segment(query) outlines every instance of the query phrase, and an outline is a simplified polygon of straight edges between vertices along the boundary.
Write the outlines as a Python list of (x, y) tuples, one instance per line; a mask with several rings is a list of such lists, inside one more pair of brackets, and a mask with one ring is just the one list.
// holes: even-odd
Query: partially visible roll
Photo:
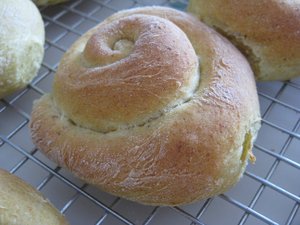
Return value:
[(44, 25), (40, 13), (35, 5), (29, 0), (1, 0), (0, 3), (0, 77), (0, 99), (13, 92), (26, 86), (35, 77), (43, 59), (44, 51), (43, 44), (44, 46)]
[(52, 5), (62, 3), (67, 1), (69, 0), (33, 0), (34, 3), (39, 6), (50, 5)]
[(233, 42), (244, 54), (248, 58), (258, 80), (286, 80), (300, 75), (300, 1), (274, 0), (204, 0), (190, 0), (188, 10), (197, 16), (204, 22), (211, 26), (221, 33)]
[(25, 225), (67, 225), (68, 223), (62, 215), (36, 190), (31, 186), (26, 183), (19, 178), (9, 173), (4, 170), (0, 169), (0, 225), (16, 225), (20, 224)]

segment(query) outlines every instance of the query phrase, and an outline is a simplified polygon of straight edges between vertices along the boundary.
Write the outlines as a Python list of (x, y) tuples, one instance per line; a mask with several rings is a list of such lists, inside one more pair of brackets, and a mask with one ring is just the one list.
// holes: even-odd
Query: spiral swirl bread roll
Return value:
[(223, 192), (237, 182), (244, 170), (251, 150), (253, 140), (257, 133), (260, 118), (257, 94), (253, 74), (245, 58), (227, 41), (214, 31), (203, 24), (197, 19), (185, 13), (162, 7), (148, 7), (121, 11), (111, 16), (77, 40), (62, 59), (54, 80), (53, 91), (35, 102), (30, 126), (34, 142), (48, 157), (86, 181), (110, 193), (146, 204), (159, 205), (175, 205), (187, 203)]
[(188, 11), (192, 12), (203, 21), (217, 30), (233, 42), (244, 54), (247, 57), (258, 80), (286, 80), (300, 75), (300, 1), (276, 0), (213, 0), (209, 1), (203, 0), (190, 0)]
[(0, 170), (0, 224), (3, 225), (41, 225), (39, 224), (48, 225), (66, 225), (68, 224), (63, 216), (37, 191), (33, 187), (29, 185), (19, 178), (1, 169)]
[(44, 25), (40, 13), (34, 4), (29, 0), (0, 0), (0, 18), (1, 16), (0, 25), (0, 99), (16, 90), (23, 88), (33, 79), (41, 65), (44, 53)]

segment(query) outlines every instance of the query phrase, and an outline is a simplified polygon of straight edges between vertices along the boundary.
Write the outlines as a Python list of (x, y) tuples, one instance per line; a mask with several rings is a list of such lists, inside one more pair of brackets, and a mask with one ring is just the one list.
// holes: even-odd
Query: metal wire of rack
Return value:
[(254, 147), (254, 152), (257, 157), (256, 165), (249, 165), (244, 176), (236, 186), (226, 193), (209, 199), (185, 206), (175, 207), (160, 207), (144, 206), (104, 193), (74, 177), (64, 169), (60, 168), (41, 154), (31, 141), (28, 126), (33, 101), (38, 98), (44, 93), (50, 91), (53, 77), (62, 55), (77, 38), (111, 14), (121, 9), (149, 5), (163, 5), (181, 9), (185, 8), (187, 1), (181, 0), (75, 0), (64, 4), (40, 9), (45, 22), (46, 34), (45, 57), (38, 75), (28, 87), (0, 101), (0, 167), (10, 171), (30, 183), (42, 192), (65, 215), (72, 225), (105, 224), (142, 224), (146, 225), (155, 224), (204, 224), (208, 225), (223, 224), (254, 225), (261, 224), (300, 224), (300, 78), (285, 82), (266, 82), (257, 84), (261, 106), (262, 122), (262, 127)]

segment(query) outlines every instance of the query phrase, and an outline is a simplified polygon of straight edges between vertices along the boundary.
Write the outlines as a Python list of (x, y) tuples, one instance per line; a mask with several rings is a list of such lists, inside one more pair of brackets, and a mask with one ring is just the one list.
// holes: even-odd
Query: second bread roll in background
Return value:
[(0, 99), (7, 95), (11, 94), (15, 91), (25, 87), (36, 75), (40, 67), (44, 53), (44, 44), (45, 34), (43, 21), (37, 7), (29, 0), (1, 0), (0, 3), (0, 77)]
[(300, 75), (300, 1), (276, 0), (190, 0), (188, 10), (197, 16), (204, 22), (211, 26), (224, 35), (236, 45), (248, 59), (253, 69), (258, 80), (286, 80)]

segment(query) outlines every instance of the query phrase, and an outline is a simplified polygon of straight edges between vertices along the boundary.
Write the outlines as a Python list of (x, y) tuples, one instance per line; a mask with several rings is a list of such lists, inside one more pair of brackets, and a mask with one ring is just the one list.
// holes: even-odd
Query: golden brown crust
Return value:
[[(53, 95), (45, 95), (35, 103), (30, 124), (33, 139), (37, 146), (49, 157), (60, 165), (67, 168), (81, 178), (113, 194), (143, 203), (157, 205), (175, 205), (187, 203), (223, 192), (237, 182), (244, 170), (247, 160), (241, 160), (242, 152), (252, 152), (242, 147), (247, 133), (251, 133), (252, 143), (258, 129), (260, 117), (256, 89), (252, 72), (245, 58), (228, 42), (215, 32), (188, 14), (171, 9), (160, 7), (147, 7), (118, 12), (103, 22), (100, 27), (128, 18), (144, 18), (153, 20), (153, 24), (169, 24), (184, 37), (182, 41), (189, 41), (190, 49), (183, 49), (179, 46), (172, 50), (192, 68), (186, 68), (185, 63), (181, 64), (174, 59), (160, 58), (168, 66), (164, 66), (165, 72), (158, 77), (166, 75), (166, 79), (180, 83), (174, 93), (172, 85), (166, 84), (155, 92), (148, 103), (150, 110), (145, 110), (149, 119), (140, 123), (131, 122), (126, 126), (116, 126), (111, 130), (101, 123), (90, 128), (93, 123), (95, 114), (87, 115), (88, 123), (79, 126), (74, 116), (72, 120), (68, 116), (72, 111), (65, 112), (66, 104), (77, 104), (79, 109), (88, 111), (94, 104), (105, 105), (108, 114), (111, 109), (112, 115), (111, 122), (126, 120), (129, 116), (121, 111), (118, 119), (114, 114), (118, 109), (116, 104), (112, 104), (115, 98), (122, 98), (123, 89), (130, 89), (135, 83), (127, 82), (122, 76), (128, 72), (124, 68), (116, 73), (111, 69), (113, 75), (120, 80), (119, 92), (108, 88), (105, 93), (107, 98), (88, 103), (97, 91), (95, 86), (102, 81), (84, 83), (79, 76), (98, 76), (97, 72), (89, 74), (91, 63), (96, 70), (102, 70), (108, 66), (97, 66), (88, 59), (73, 61), (79, 58), (77, 54), (84, 51), (85, 45), (97, 28), (93, 29), (76, 42), (63, 58), (55, 79)], [(145, 78), (148, 84), (142, 88), (150, 92), (156, 85), (160, 85), (161, 79), (156, 79), (157, 67), (146, 67), (148, 77), (139, 75), (138, 79), (143, 83)], [(83, 98), (68, 96), (67, 100), (63, 99), (68, 93), (71, 83), (87, 97)], [(156, 101), (164, 97), (165, 93), (171, 93), (168, 102), (156, 108)], [(182, 72), (174, 78), (169, 72), (168, 63), (175, 63), (171, 65)], [(130, 101), (140, 101), (140, 93), (136, 91), (125, 97)], [(136, 111), (136, 104), (128, 105), (128, 111)], [(195, 55), (200, 61), (195, 69)], [(161, 57), (153, 52), (148, 57)], [(189, 90), (184, 94), (177, 94), (182, 90)], [(200, 81), (195, 85), (198, 76), (200, 71)], [(71, 81), (72, 77), (76, 77), (77, 81)], [(108, 65), (112, 68), (116, 62)], [(68, 78), (64, 81), (60, 76)], [(156, 113), (151, 112), (155, 107)], [(142, 62), (135, 66), (142, 66)], [(85, 72), (80, 74), (75, 71)]]
[(300, 1), (272, 0), (214, 0), (210, 1), (202, 0), (191, 0), (189, 6), (188, 10), (196, 15), (206, 23), (212, 26), (232, 41), (247, 57), (251, 64), (256, 76), (260, 80), (283, 80), (292, 78), (300, 75)]
[(0, 224), (5, 224), (16, 225), (20, 224), (25, 225), (38, 225), (42, 224), (47, 225), (66, 225), (68, 224), (62, 215), (37, 191), (31, 186), (26, 183), (19, 178), (1, 169), (0, 170)]

